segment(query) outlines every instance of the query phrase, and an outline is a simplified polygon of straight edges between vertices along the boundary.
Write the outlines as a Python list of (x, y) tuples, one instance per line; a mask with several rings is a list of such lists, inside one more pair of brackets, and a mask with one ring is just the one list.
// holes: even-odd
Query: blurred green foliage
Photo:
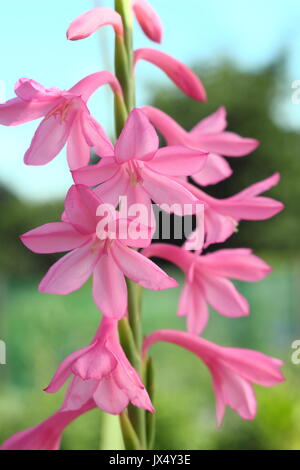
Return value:
[(46, 255), (40, 256), (32, 253), (24, 247), (19, 238), (20, 235), (42, 224), (55, 221), (59, 221), (63, 208), (63, 202), (33, 203), (21, 200), (4, 187), (0, 187), (0, 209), (1, 213), (0, 224), (0, 245), (2, 248), (0, 251), (0, 275), (11, 276), (9, 275), (26, 277), (35, 275), (37, 273), (41, 273), (58, 257), (55, 255)]

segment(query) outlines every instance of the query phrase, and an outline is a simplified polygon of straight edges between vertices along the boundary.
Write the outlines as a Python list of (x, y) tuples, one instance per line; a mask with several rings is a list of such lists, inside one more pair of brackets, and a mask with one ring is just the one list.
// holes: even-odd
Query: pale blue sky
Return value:
[[(165, 36), (162, 46), (152, 45), (136, 26), (135, 46), (159, 47), (188, 64), (201, 61), (215, 63), (227, 56), (242, 68), (251, 70), (266, 65), (282, 50), (288, 51), (288, 67), (286, 81), (283, 85), (288, 92), (293, 80), (300, 79), (300, 0), (150, 0), (162, 18), (165, 28)], [(5, 84), (6, 99), (13, 97), (13, 85), (19, 77), (33, 78), (46, 86), (56, 86), (63, 89), (71, 86), (83, 77), (100, 69), (112, 67), (113, 33), (108, 29), (83, 41), (69, 42), (65, 39), (66, 28), (72, 19), (97, 4), (96, 0), (0, 0), (1, 17), (0, 34), (1, 59), (0, 82)], [(54, 197), (63, 197), (72, 182), (67, 169), (63, 151), (53, 162), (43, 167), (28, 167), (23, 164), (22, 157), (39, 122), (35, 122), (12, 128), (0, 127), (0, 181), (8, 185), (21, 196), (30, 199), (48, 199)], [(151, 65), (140, 63), (137, 70), (138, 104), (145, 104), (154, 82), (167, 83), (167, 79)], [(112, 99), (109, 92), (103, 90), (96, 93), (90, 103), (90, 108), (95, 117), (101, 121), (108, 130), (112, 129)], [(289, 99), (281, 108), (282, 123), (300, 129), (300, 106), (292, 105)], [(112, 0), (101, 0), (103, 5), (112, 6)]]

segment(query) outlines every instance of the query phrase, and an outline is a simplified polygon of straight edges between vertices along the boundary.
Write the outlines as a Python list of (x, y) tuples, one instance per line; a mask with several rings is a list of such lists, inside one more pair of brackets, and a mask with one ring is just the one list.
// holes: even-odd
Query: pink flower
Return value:
[(219, 108), (215, 113), (202, 120), (192, 131), (188, 132), (169, 116), (160, 110), (150, 106), (146, 106), (141, 108), (153, 124), (163, 135), (168, 145), (183, 145), (192, 148), (209, 152), (206, 164), (203, 170), (197, 174), (193, 175), (193, 179), (199, 184), (203, 186), (217, 183), (227, 178), (232, 174), (232, 170), (223, 155), (230, 157), (238, 157), (246, 155), (255, 150), (259, 144), (257, 140), (249, 138), (244, 138), (232, 132), (225, 131), (227, 126), (226, 111), (224, 107)]
[[(210, 196), (194, 186), (181, 180), (182, 185), (205, 203), (204, 226), (206, 238), (205, 239), (205, 247), (213, 243), (218, 243), (223, 242), (227, 239), (237, 230), (238, 222), (242, 220), (264, 220), (272, 217), (283, 210), (284, 206), (282, 203), (270, 198), (260, 196), (260, 194), (277, 185), (280, 179), (280, 175), (277, 173), (268, 178), (250, 186), (244, 190), (235, 195), (225, 199), (217, 199)], [(188, 249), (192, 250), (196, 250), (200, 249), (199, 242), (198, 229), (190, 235)], [(200, 220), (200, 232), (202, 229), (202, 220)]]
[(73, 411), (64, 411), (60, 410), (38, 425), (17, 433), (12, 436), (5, 441), (0, 448), (0, 450), (58, 450), (60, 447), (61, 437), (64, 430), (71, 422), (81, 415), (91, 410), (96, 407), (95, 402), (91, 400), (82, 407)]
[(182, 186), (181, 182), (176, 177), (195, 173), (205, 165), (206, 153), (178, 146), (166, 147), (158, 150), (159, 142), (157, 133), (145, 115), (140, 110), (135, 109), (130, 114), (123, 130), (116, 144), (114, 152), (110, 157), (103, 158), (98, 164), (79, 169), (73, 172), (73, 176), (76, 183), (92, 186), (99, 185), (94, 190), (102, 200), (116, 206), (121, 195), (127, 197), (128, 206), (138, 203), (143, 205), (152, 221), (152, 208), (151, 199), (156, 203), (170, 205), (169, 212), (174, 212), (179, 215), (188, 215), (189, 204), (191, 213), (195, 213), (197, 209), (197, 203), (201, 202)]
[[(76, 40), (86, 38), (105, 25), (112, 25), (117, 36), (123, 37), (123, 25), (121, 16), (115, 11), (110, 8), (104, 7), (97, 7), (84, 13), (74, 20), (70, 25), (67, 32), (67, 38), (70, 40)], [(144, 0), (132, 0), (132, 7), (137, 19), (145, 34), (152, 40), (156, 42), (161, 42), (163, 30), (160, 19), (152, 7)]]
[(153, 412), (154, 410), (147, 392), (138, 374), (129, 362), (118, 340), (117, 321), (103, 317), (100, 327), (92, 343), (87, 347), (73, 353), (62, 362), (46, 391), (50, 393), (56, 393), (70, 376), (74, 375), (67, 392), (62, 410), (67, 411), (78, 410), (92, 399), (100, 409), (112, 414), (119, 414), (128, 406), (129, 402), (136, 406)]
[(105, 84), (109, 84), (115, 94), (123, 95), (118, 80), (109, 72), (98, 72), (87, 77), (79, 82), (68, 91), (62, 91), (56, 88), (45, 88), (33, 80), (23, 78), (18, 81), (15, 87), (17, 97), (0, 105), (0, 124), (14, 126), (46, 116), (39, 126), (26, 153), (24, 159), (25, 163), (31, 165), (43, 165), (51, 161), (62, 149), (67, 142), (67, 157), (70, 168), (75, 169), (88, 164), (90, 159), (90, 147), (94, 147), (95, 152), (102, 156), (110, 155), (112, 151), (112, 145), (99, 123), (91, 116), (86, 104), (88, 100), (95, 90)]
[(231, 278), (251, 282), (259, 281), (268, 275), (272, 269), (262, 260), (253, 254), (250, 249), (226, 249), (217, 251), (213, 253), (200, 256), (196, 253), (192, 253), (176, 246), (165, 244), (154, 244), (142, 251), (144, 255), (150, 257), (159, 257), (169, 261), (180, 267), (185, 272), (185, 283), (181, 294), (178, 312), (178, 316), (187, 316), (187, 328), (190, 333), (198, 334), (203, 331), (207, 323), (209, 314), (208, 305), (212, 306), (217, 312), (228, 317), (237, 317), (249, 315), (249, 306), (247, 301), (227, 278)]
[(282, 361), (273, 358), (252, 350), (219, 346), (206, 340), (184, 332), (168, 330), (158, 330), (146, 338), (144, 344), (144, 353), (146, 354), (150, 346), (158, 342), (170, 342), (186, 349), (192, 352), (200, 358), (207, 366), (212, 376), (213, 386), (216, 398), (216, 409), (218, 426), (221, 425), (224, 415), (226, 405), (233, 409), (245, 420), (253, 420), (256, 414), (256, 400), (253, 383), (268, 387), (276, 385), (285, 380), (280, 370), (282, 365)]
[(176, 59), (161, 51), (148, 48), (144, 48), (134, 51), (134, 67), (139, 60), (145, 60), (155, 65), (165, 72), (166, 74), (176, 85), (180, 89), (186, 94), (196, 100), (201, 101), (206, 101), (206, 93), (203, 84), (195, 73), (185, 65)]
[(94, 192), (83, 186), (71, 186), (66, 198), (65, 207), (61, 222), (47, 224), (25, 233), (21, 238), (25, 246), (36, 253), (52, 253), (72, 250), (52, 266), (40, 283), (39, 290), (46, 293), (66, 295), (78, 289), (93, 275), (93, 297), (96, 304), (103, 314), (110, 317), (119, 318), (125, 315), (127, 308), (127, 290), (124, 275), (146, 288), (157, 290), (177, 287), (177, 282), (168, 276), (152, 262), (145, 257), (129, 247), (144, 247), (150, 243), (151, 236), (149, 228), (140, 226), (140, 235), (135, 232), (137, 228), (134, 220), (121, 219), (118, 212), (107, 214), (106, 206), (101, 206), (101, 202)]

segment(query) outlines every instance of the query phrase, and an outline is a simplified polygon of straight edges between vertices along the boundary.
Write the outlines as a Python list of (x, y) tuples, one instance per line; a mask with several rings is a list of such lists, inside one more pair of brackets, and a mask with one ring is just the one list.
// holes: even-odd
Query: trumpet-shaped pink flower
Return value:
[[(110, 25), (114, 28), (116, 35), (123, 37), (123, 25), (121, 16), (115, 11), (110, 8), (104, 7), (97, 7), (82, 14), (71, 23), (67, 32), (67, 38), (70, 40), (77, 40), (86, 38), (103, 26)], [(146, 0), (131, 0), (133, 10), (138, 21), (145, 34), (152, 40), (156, 42), (161, 42), (163, 30), (160, 19), (152, 7), (150, 6)]]
[(73, 250), (63, 257), (51, 267), (39, 285), (39, 290), (46, 293), (66, 295), (78, 289), (93, 275), (93, 297), (96, 304), (104, 315), (115, 318), (120, 318), (126, 314), (127, 306), (127, 290), (124, 275), (146, 288), (157, 290), (177, 287), (177, 282), (168, 276), (152, 262), (129, 246), (137, 248), (148, 246), (151, 238), (150, 229), (129, 219), (121, 219), (118, 213), (111, 208), (106, 209), (93, 191), (84, 186), (72, 186), (67, 195), (65, 203), (65, 209), (61, 222), (47, 224), (30, 231), (21, 236), (21, 240), (27, 248), (36, 253), (52, 253)]
[(262, 260), (253, 254), (250, 249), (225, 249), (209, 254), (199, 256), (195, 253), (190, 252), (176, 246), (164, 244), (153, 244), (142, 251), (145, 256), (162, 258), (171, 262), (180, 267), (185, 272), (185, 283), (181, 293), (177, 316), (186, 316), (188, 332), (198, 334), (203, 331), (207, 323), (209, 314), (208, 305), (212, 306), (217, 312), (228, 317), (237, 317), (249, 315), (249, 305), (247, 301), (238, 291), (228, 278), (251, 282), (259, 281), (268, 275), (272, 269)]
[(203, 186), (217, 183), (227, 178), (232, 174), (232, 170), (226, 160), (223, 156), (232, 157), (239, 157), (247, 155), (256, 149), (259, 144), (257, 140), (250, 138), (244, 138), (234, 133), (225, 130), (227, 126), (226, 111), (223, 106), (213, 114), (202, 120), (189, 133), (184, 129), (175, 121), (170, 116), (158, 109), (150, 106), (146, 106), (141, 108), (156, 128), (164, 137), (168, 145), (180, 145), (209, 152), (206, 164), (203, 170), (197, 174), (193, 175), (193, 179), (199, 184)]
[[(260, 196), (260, 194), (277, 185), (280, 179), (280, 175), (276, 172), (274, 175), (250, 186), (244, 190), (231, 197), (224, 199), (217, 199), (208, 195), (198, 188), (184, 181), (180, 181), (186, 188), (205, 203), (204, 227), (205, 233), (205, 241), (204, 248), (213, 243), (219, 243), (223, 242), (231, 236), (237, 229), (238, 223), (242, 220), (265, 220), (272, 217), (284, 209), (284, 205), (280, 202), (271, 198)], [(197, 250), (203, 248), (198, 244), (201, 239), (198, 234), (198, 229), (196, 229), (189, 238), (188, 243), (188, 249), (193, 250)], [(202, 218), (199, 222), (200, 227), (199, 231), (202, 232)]]
[(199, 357), (207, 366), (212, 376), (212, 381), (216, 399), (216, 410), (218, 426), (221, 425), (225, 412), (226, 405), (233, 409), (245, 420), (253, 420), (256, 414), (256, 399), (253, 384), (258, 384), (265, 387), (277, 385), (285, 380), (280, 370), (283, 363), (279, 360), (251, 350), (238, 348), (224, 347), (219, 346), (204, 339), (181, 331), (163, 330), (157, 330), (145, 339), (144, 346), (144, 354), (154, 344), (158, 342), (167, 342), (175, 344), (190, 351)]
[(38, 127), (30, 146), (24, 157), (25, 163), (31, 165), (43, 165), (51, 161), (62, 149), (67, 142), (67, 157), (70, 168), (75, 169), (88, 164), (90, 159), (90, 147), (94, 147), (95, 152), (101, 156), (110, 155), (112, 151), (112, 145), (99, 123), (91, 116), (86, 104), (91, 95), (101, 86), (109, 84), (115, 94), (123, 95), (118, 80), (109, 72), (99, 72), (88, 76), (79, 82), (68, 91), (62, 91), (56, 88), (45, 88), (33, 80), (23, 78), (18, 81), (15, 87), (16, 98), (10, 100), (0, 106), (0, 124), (13, 126), (37, 119), (45, 115), (45, 117)]
[(194, 99), (202, 102), (206, 101), (206, 93), (203, 84), (195, 73), (185, 65), (171, 56), (161, 51), (149, 48), (144, 48), (134, 51), (134, 67), (139, 60), (145, 60), (155, 65), (165, 72), (166, 74), (176, 85), (180, 89), (186, 94)]
[(178, 146), (167, 147), (159, 149), (159, 141), (156, 131), (147, 118), (140, 110), (135, 109), (130, 114), (123, 130), (115, 146), (114, 155), (102, 159), (98, 164), (79, 169), (73, 172), (73, 176), (76, 183), (92, 186), (98, 185), (94, 190), (102, 200), (116, 206), (120, 196), (127, 196), (128, 207), (137, 203), (143, 205), (149, 214), (149, 220), (153, 218), (151, 200), (160, 205), (165, 204), (170, 206), (170, 210), (180, 215), (197, 212), (197, 204), (201, 202), (182, 186), (181, 181), (175, 177), (189, 175), (199, 171), (205, 164), (207, 154), (199, 151)]
[(103, 317), (100, 327), (91, 345), (73, 353), (62, 362), (46, 391), (51, 394), (57, 392), (71, 375), (74, 376), (68, 389), (62, 410), (67, 411), (78, 410), (92, 399), (100, 409), (112, 414), (119, 414), (128, 406), (129, 402), (136, 406), (153, 412), (154, 410), (147, 392), (138, 374), (129, 362), (118, 340), (117, 321)]
[(62, 434), (66, 427), (74, 420), (80, 416), (96, 407), (95, 401), (91, 400), (80, 408), (73, 411), (64, 411), (60, 410), (38, 425), (17, 433), (12, 436), (5, 441), (0, 448), (0, 450), (59, 450)]

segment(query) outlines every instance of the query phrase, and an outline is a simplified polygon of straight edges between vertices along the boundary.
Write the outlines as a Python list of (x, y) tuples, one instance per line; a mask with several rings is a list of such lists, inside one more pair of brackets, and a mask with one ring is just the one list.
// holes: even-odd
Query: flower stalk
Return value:
[[(116, 34), (115, 47), (115, 73), (123, 89), (125, 107), (123, 102), (116, 95), (115, 102), (115, 123), (117, 136), (119, 136), (125, 124), (126, 118), (135, 105), (135, 89), (133, 73), (133, 20), (131, 0), (115, 0), (115, 11), (121, 15), (124, 31), (124, 39)], [(123, 319), (120, 323), (119, 330), (120, 340), (132, 365), (142, 377), (143, 375), (142, 347), (141, 304), (140, 294), (135, 283), (128, 279), (126, 280), (128, 296), (128, 319)], [(126, 450), (132, 450), (147, 449), (146, 415), (145, 411), (130, 404), (127, 413), (125, 412), (120, 415), (120, 423)]]

